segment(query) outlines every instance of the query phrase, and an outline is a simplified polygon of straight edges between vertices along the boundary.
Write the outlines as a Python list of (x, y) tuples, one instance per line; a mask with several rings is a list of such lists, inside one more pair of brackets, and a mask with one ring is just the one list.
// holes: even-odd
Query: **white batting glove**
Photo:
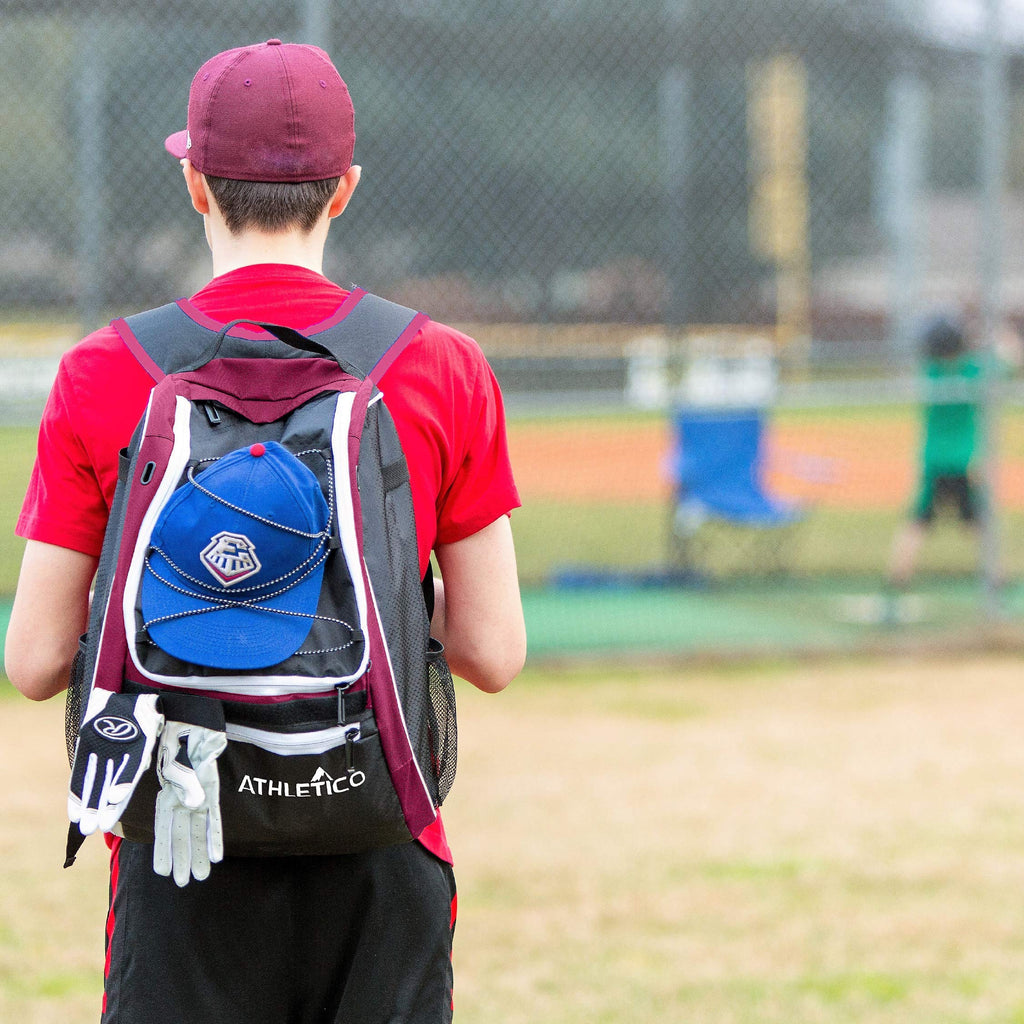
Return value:
[(97, 830), (110, 831), (119, 820), (130, 800), (141, 777), (151, 763), (155, 741), (164, 720), (158, 708), (156, 695), (135, 695), (94, 688), (90, 695), (76, 745), (68, 794), (68, 816), (85, 837)]
[(203, 880), (209, 876), (212, 864), (223, 860), (223, 841), (219, 797), (219, 775), (217, 759), (226, 747), (227, 739), (224, 730), (183, 722), (169, 720), (165, 724), (160, 740), (157, 759), (157, 773), (161, 788), (156, 799), (153, 865), (155, 873), (172, 877), (178, 886), (184, 887), (193, 878)]

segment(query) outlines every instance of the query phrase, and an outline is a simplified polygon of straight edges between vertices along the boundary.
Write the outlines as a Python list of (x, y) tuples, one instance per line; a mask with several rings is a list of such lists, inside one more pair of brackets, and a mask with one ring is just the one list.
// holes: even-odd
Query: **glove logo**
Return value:
[(104, 738), (112, 741), (125, 743), (133, 741), (140, 733), (139, 728), (130, 720), (117, 716), (98, 716), (93, 723), (94, 729)]
[(206, 568), (222, 586), (228, 587), (247, 579), (259, 572), (262, 566), (257, 556), (253, 542), (245, 535), (224, 531), (212, 537), (208, 545), (200, 554), (200, 558)]

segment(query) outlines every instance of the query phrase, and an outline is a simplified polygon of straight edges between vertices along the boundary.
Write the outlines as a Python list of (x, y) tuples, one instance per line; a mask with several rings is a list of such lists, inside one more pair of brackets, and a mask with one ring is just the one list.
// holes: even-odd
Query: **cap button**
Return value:
[(277, 46), (282, 45), (282, 41), (277, 38), (273, 38), (268, 40), (266, 45), (270, 46), (273, 45)]
[(266, 450), (265, 446), (261, 443), (254, 443), (249, 450), (251, 455), (255, 457), (259, 457), (264, 455)]

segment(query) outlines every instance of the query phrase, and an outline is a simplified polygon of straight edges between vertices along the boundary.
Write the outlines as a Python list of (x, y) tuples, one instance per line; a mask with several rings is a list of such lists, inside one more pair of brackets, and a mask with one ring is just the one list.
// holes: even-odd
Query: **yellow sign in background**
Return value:
[(751, 64), (748, 73), (748, 125), (751, 191), (749, 214), (750, 246), (755, 255), (775, 264), (778, 337), (782, 345), (806, 348), (810, 335), (809, 215), (806, 164), (807, 142), (807, 80), (803, 63), (796, 57), (781, 55)]

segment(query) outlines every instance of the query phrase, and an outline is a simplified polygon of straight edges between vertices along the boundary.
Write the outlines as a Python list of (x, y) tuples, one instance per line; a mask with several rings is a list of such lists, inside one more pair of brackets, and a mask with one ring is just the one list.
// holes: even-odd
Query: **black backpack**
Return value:
[[(129, 448), (121, 452), (119, 480), (100, 559), (88, 632), (82, 639), (68, 698), (68, 743), (71, 757), (88, 696), (96, 688), (131, 694), (161, 694), (175, 701), (213, 701), (222, 706), (228, 743), (218, 762), (225, 853), (229, 855), (340, 854), (409, 841), (433, 821), (454, 779), (456, 763), (455, 694), (441, 646), (428, 635), (433, 580), (420, 578), (408, 467), (377, 381), (428, 319), (424, 315), (356, 289), (330, 321), (307, 337), (289, 328), (240, 320), (224, 326), (204, 323), (185, 303), (173, 303), (112, 324), (156, 384)], [(131, 841), (152, 842), (158, 779), (152, 766), (141, 778), (116, 831)], [(299, 516), (318, 520), (314, 527), (287, 521)]]

